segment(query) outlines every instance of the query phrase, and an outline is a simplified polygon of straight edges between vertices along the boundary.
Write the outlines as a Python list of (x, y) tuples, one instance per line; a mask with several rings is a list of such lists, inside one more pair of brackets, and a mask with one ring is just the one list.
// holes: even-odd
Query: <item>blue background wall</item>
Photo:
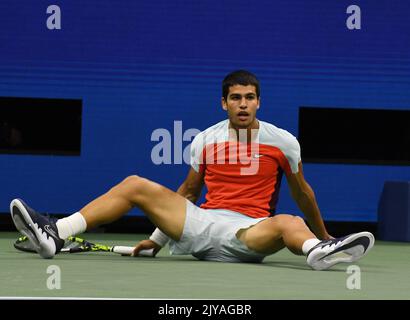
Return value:
[[(131, 1), (20, 1), (2, 0), (0, 4), (0, 96), (83, 99), (82, 151), (80, 157), (15, 155), (0, 155), (0, 212), (7, 212), (10, 199), (21, 196), (39, 211), (58, 213), (74, 212), (130, 174), (138, 174), (159, 182), (175, 190), (183, 180), (189, 168), (186, 164), (157, 166), (151, 162), (151, 149), (158, 143), (151, 140), (151, 133), (158, 128), (165, 128), (172, 132), (174, 121), (183, 120), (183, 129), (196, 128), (202, 130), (226, 117), (220, 106), (220, 83), (225, 74), (235, 69), (244, 68), (256, 73), (261, 82), (262, 102), (259, 117), (289, 131), (297, 136), (298, 108), (304, 106), (392, 109), (410, 109), (410, 40), (409, 2), (385, 0), (371, 1), (286, 0), (276, 1), (151, 1), (147, 0)], [(305, 174), (316, 193), (325, 220), (377, 221), (377, 203), (385, 180), (410, 180), (410, 167), (324, 164), (305, 164)], [(346, 26), (346, 8), (353, 3), (362, 9), (362, 30), (348, 30)], [(60, 5), (62, 13), (62, 30), (48, 30), (46, 8), (52, 4)], [(297, 212), (284, 183), (279, 204), (279, 211)], [(131, 214), (142, 214), (136, 210)]]

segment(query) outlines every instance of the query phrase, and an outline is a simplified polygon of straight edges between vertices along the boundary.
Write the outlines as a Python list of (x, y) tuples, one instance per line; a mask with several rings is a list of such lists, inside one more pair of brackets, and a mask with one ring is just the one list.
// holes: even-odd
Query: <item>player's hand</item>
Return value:
[(157, 253), (163, 248), (151, 240), (147, 239), (148, 240), (143, 240), (138, 243), (137, 244), (131, 256), (136, 257), (142, 255), (142, 251), (145, 250), (153, 250), (151, 256), (154, 257), (155, 257)]

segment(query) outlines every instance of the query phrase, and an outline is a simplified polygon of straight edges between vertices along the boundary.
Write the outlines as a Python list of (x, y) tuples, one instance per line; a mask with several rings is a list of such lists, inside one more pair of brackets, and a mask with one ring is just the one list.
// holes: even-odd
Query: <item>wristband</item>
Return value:
[(159, 228), (156, 228), (152, 234), (149, 238), (149, 239), (157, 244), (162, 247), (164, 247), (168, 242), (170, 240), (168, 236), (163, 233)]

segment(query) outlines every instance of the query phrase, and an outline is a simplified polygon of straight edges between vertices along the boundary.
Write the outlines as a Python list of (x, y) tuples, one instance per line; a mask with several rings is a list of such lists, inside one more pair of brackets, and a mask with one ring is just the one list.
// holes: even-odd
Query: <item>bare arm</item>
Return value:
[(305, 179), (303, 173), (302, 163), (300, 161), (299, 166), (299, 171), (296, 173), (287, 175), (287, 179), (290, 190), (292, 197), (295, 201), (300, 209), (304, 214), (312, 230), (319, 239), (327, 239), (331, 238), (327, 231), (322, 218), (318, 205), (316, 201), (315, 195), (312, 189)]
[(192, 203), (196, 203), (201, 194), (202, 189), (204, 184), (204, 175), (205, 174), (196, 172), (193, 168), (191, 168), (186, 179), (181, 185), (176, 192), (191, 201)]

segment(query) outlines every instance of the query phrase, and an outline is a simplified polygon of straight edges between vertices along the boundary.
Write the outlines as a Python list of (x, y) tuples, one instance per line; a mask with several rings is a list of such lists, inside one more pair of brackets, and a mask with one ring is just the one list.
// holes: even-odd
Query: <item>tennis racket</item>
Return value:
[[(128, 246), (123, 246), (113, 245), (113, 246), (95, 243), (86, 240), (78, 237), (69, 237), (66, 241), (65, 245), (61, 250), (62, 253), (70, 253), (93, 252), (113, 252), (118, 254), (130, 256), (133, 253), (134, 247)], [(21, 236), (23, 237), (18, 238), (14, 244), (14, 247), (19, 250), (27, 252), (36, 252), (33, 246), (30, 242), (26, 236)], [(137, 256), (153, 257), (153, 249), (146, 250), (141, 250)]]

